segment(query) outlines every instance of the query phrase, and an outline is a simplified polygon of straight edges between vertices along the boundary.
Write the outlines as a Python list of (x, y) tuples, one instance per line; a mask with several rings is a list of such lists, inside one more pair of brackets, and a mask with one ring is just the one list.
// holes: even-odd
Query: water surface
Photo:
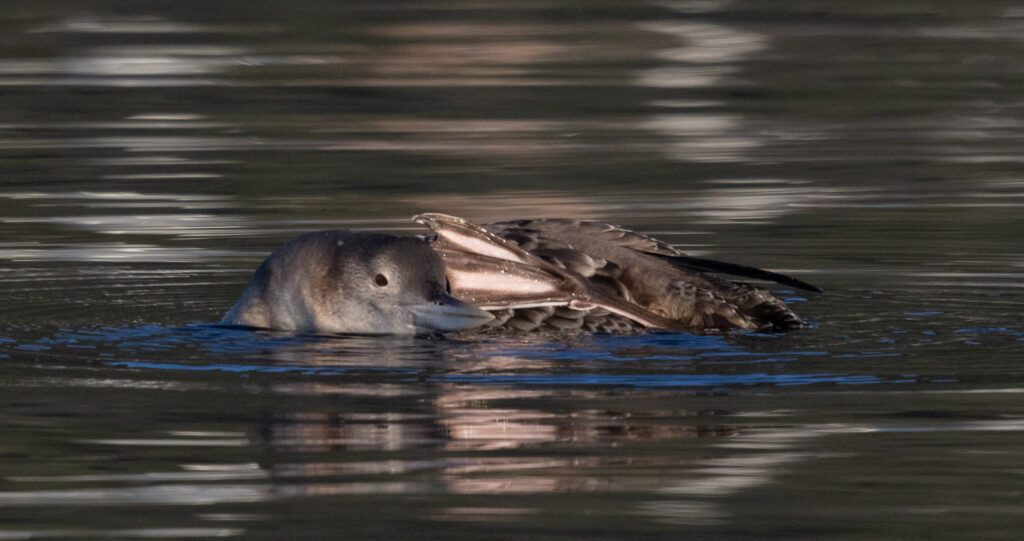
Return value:
[[(0, 538), (423, 538), (467, 539), (714, 538), (1011, 538), (1023, 528), (1024, 427), (1022, 352), (1024, 149), (1024, 11), (1003, 2), (912, 2), (825, 6), (812, 2), (411, 2), (123, 2), (93, 0), (49, 6), (14, 1), (0, 9), (0, 300), (0, 426)], [(438, 339), (303, 336), (216, 326), (262, 258), (287, 238), (315, 229), (350, 228), (412, 234), (411, 214), (439, 211), (481, 221), (550, 216), (605, 220), (652, 234), (690, 253), (785, 271), (825, 288), (825, 295), (773, 289), (813, 326), (792, 333), (705, 335), (660, 332), (634, 336), (456, 336)]]

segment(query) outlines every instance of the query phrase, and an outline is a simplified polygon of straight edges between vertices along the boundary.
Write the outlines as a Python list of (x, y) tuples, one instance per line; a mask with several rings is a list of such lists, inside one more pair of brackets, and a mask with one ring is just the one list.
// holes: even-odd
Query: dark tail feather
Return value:
[(657, 254), (649, 254), (669, 263), (678, 268), (691, 271), (721, 273), (745, 278), (770, 281), (808, 291), (819, 293), (824, 292), (820, 288), (798, 279), (778, 273), (743, 265), (682, 255), (678, 256), (672, 256)]

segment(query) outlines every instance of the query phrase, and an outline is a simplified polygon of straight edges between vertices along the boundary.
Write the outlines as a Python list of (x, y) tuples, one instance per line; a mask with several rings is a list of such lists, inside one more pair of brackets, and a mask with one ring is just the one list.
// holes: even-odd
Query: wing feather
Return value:
[[(436, 235), (433, 246), (445, 261), (453, 296), (486, 309), (523, 308), (542, 306), (565, 306), (590, 309), (596, 306), (649, 327), (680, 329), (679, 323), (639, 306), (610, 295), (591, 284), (585, 276), (536, 256), (476, 224), (460, 218), (436, 213), (416, 215), (413, 219), (429, 227)], [(596, 271), (598, 260), (586, 254), (581, 254), (590, 260), (575, 266), (584, 270)], [(514, 293), (507, 292), (500, 283), (514, 288)], [(577, 257), (576, 264), (584, 260)]]

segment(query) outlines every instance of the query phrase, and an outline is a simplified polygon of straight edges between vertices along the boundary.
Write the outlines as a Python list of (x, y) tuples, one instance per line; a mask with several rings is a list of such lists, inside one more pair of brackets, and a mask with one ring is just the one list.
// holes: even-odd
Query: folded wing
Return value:
[(683, 328), (676, 322), (598, 289), (579, 273), (550, 263), (473, 223), (460, 218), (430, 212), (413, 218), (432, 229), (437, 236), (432, 245), (445, 261), (446, 270), (453, 296), (487, 310), (516, 309), (549, 306), (565, 306), (580, 310), (602, 309), (635, 321), (645, 326), (670, 329)]

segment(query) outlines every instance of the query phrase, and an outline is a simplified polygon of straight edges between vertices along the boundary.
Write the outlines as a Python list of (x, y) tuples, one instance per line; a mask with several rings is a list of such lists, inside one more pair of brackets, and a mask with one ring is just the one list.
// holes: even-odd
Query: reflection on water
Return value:
[[(98, 455), (134, 456), (139, 466), (104, 472), (53, 472), (42, 464), (3, 474), (8, 488), (0, 493), (0, 510), (131, 506), (135, 507), (265, 505), (311, 498), (461, 496), (488, 498), (470, 505), (440, 505), (431, 521), (484, 524), (551, 512), (522, 500), (509, 508), (498, 503), (517, 494), (645, 494), (618, 512), (655, 523), (709, 527), (726, 525), (736, 518), (726, 501), (776, 484), (788, 471), (836, 462), (857, 472), (857, 455), (871, 451), (879, 435), (939, 435), (958, 441), (965, 433), (1022, 434), (1020, 419), (916, 413), (923, 403), (963, 404), (957, 391), (915, 392), (910, 387), (928, 384), (927, 374), (890, 379), (853, 374), (830, 379), (817, 375), (798, 376), (801, 365), (821, 366), (820, 357), (858, 359), (844, 366), (885, 371), (888, 363), (869, 352), (804, 350), (799, 337), (751, 336), (745, 339), (677, 334), (582, 338), (566, 342), (489, 338), (485, 342), (357, 337), (303, 337), (203, 325), (176, 329), (155, 326), (64, 331), (34, 344), (7, 342), (8, 362), (25, 363), (43, 347), (65, 367), (48, 377), (4, 390), (29, 396), (34, 387), (78, 393), (91, 388), (165, 394), (161, 401), (172, 423), (138, 425), (151, 414), (141, 410), (123, 410), (124, 427), (83, 428), (42, 440), (43, 450), (80, 447)], [(243, 513), (223, 535), (240, 535), (266, 518)], [(228, 408), (203, 421), (204, 401), (182, 403), (181, 396), (208, 397)], [(880, 385), (888, 406), (865, 406), (865, 388)], [(818, 413), (823, 394), (832, 396), (835, 419)], [(16, 425), (28, 420), (18, 407), (7, 413)], [(846, 384), (854, 393), (831, 393), (831, 382)], [(1013, 389), (991, 389), (984, 396), (1020, 394)], [(904, 402), (908, 411), (891, 416), (888, 408)], [(794, 399), (773, 390), (788, 387), (800, 393)], [(776, 339), (790, 346), (757, 351)], [(717, 379), (709, 393), (700, 377)]]
[[(666, 35), (678, 43), (654, 52), (655, 58), (666, 61), (668, 65), (644, 70), (637, 75), (637, 83), (642, 86), (673, 89), (689, 89), (722, 86), (730, 76), (734, 76), (748, 57), (766, 48), (767, 37), (727, 26), (704, 23), (682, 23), (652, 22), (640, 25), (643, 30)], [(721, 104), (701, 103), (694, 105), (657, 101), (653, 103), (666, 110), (642, 122), (641, 127), (659, 134), (667, 140), (664, 150), (671, 159), (692, 162), (732, 162), (744, 159), (746, 150), (764, 145), (756, 136), (761, 135), (744, 123), (743, 115), (702, 112)]]
[[(0, 9), (0, 89), (0, 397), (0, 538), (337, 538), (423, 537), (606, 538), (1010, 538), (1022, 529), (1019, 496), (1022, 373), (1021, 138), (1021, 10), (1001, 2), (827, 5), (797, 0), (769, 4), (726, 0), (629, 3), (553, 0), (518, 3), (329, 2), (189, 4), (90, 0), (61, 11), (18, 1)], [(611, 221), (658, 237), (690, 253), (784, 271), (824, 287), (824, 296), (775, 290), (814, 326), (787, 334), (451, 337), (431, 340), (297, 335), (215, 326), (267, 252), (299, 232), (336, 227), (417, 233), (408, 216), (426, 210), (486, 221), (545, 215)]]
[[(909, 409), (894, 415), (884, 406), (864, 404), (864, 388), (884, 382), (854, 375), (843, 380), (854, 392), (833, 394), (826, 381), (769, 381), (759, 371), (722, 382), (710, 393), (690, 381), (665, 390), (673, 378), (665, 372), (658, 392), (647, 389), (656, 379), (639, 373), (607, 382), (597, 375), (613, 366), (627, 374), (685, 367), (689, 372), (745, 365), (765, 337), (754, 337), (748, 348), (719, 336), (664, 335), (587, 338), (574, 345), (489, 339), (483, 343), (409, 339), (301, 337), (203, 326), (179, 329), (147, 328), (65, 332), (42, 342), (63, 353), (64, 372), (89, 373), (100, 369), (110, 380), (93, 382), (55, 375), (35, 386), (79, 391), (91, 387), (170, 393), (171, 412), (205, 407), (180, 403), (180, 394), (226, 396), (231, 411), (212, 424), (177, 415), (182, 428), (161, 433), (158, 426), (137, 431), (107, 427), (101, 435), (69, 433), (46, 446), (82, 446), (98, 454), (134, 455), (144, 462), (180, 449), (189, 452), (152, 470), (93, 473), (8, 473), (0, 509), (112, 506), (223, 505), (279, 502), (312, 497), (451, 495), (497, 498), (518, 494), (645, 494), (622, 512), (669, 525), (727, 525), (734, 517), (724, 501), (775, 484), (788, 470), (838, 461), (855, 470), (859, 453), (873, 453), (874, 440), (887, 434), (918, 437), (932, 433), (956, 441), (970, 434), (1024, 433), (1020, 419), (977, 414), (920, 413), (921, 402), (962, 404), (959, 391), (915, 392), (908, 387), (927, 381), (905, 375), (874, 396)], [(546, 511), (522, 501), (507, 513), (485, 499), (480, 506), (456, 506), (439, 512), (435, 520), (485, 522)], [(122, 357), (171, 351), (176, 362), (92, 361), (95, 351), (78, 347), (99, 341)], [(801, 360), (799, 351), (759, 360), (784, 373)], [(846, 421), (829, 420), (816, 411), (823, 392), (833, 395), (834, 411)], [(566, 373), (563, 381), (540, 378), (504, 381), (502, 373)], [(803, 396), (790, 399), (772, 389), (790, 384)], [(1019, 394), (1019, 389), (990, 389), (984, 395)], [(11, 360), (22, 363), (26, 353), (13, 346)], [(201, 452), (208, 462), (196, 463), (186, 455)], [(127, 414), (129, 426), (146, 412)], [(469, 373), (478, 377), (465, 383), (457, 376)], [(214, 377), (193, 378), (196, 368)], [(745, 391), (751, 385), (767, 386), (758, 392)], [(18, 423), (22, 415), (16, 410), (8, 414)], [(249, 526), (258, 518), (237, 519)], [(829, 353), (812, 350), (811, 359)]]
[(179, 23), (170, 21), (157, 17), (104, 18), (96, 17), (75, 17), (49, 24), (30, 30), (30, 32), (49, 33), (61, 33), (136, 34), (166, 34), (210, 32), (216, 30), (213, 26)]

